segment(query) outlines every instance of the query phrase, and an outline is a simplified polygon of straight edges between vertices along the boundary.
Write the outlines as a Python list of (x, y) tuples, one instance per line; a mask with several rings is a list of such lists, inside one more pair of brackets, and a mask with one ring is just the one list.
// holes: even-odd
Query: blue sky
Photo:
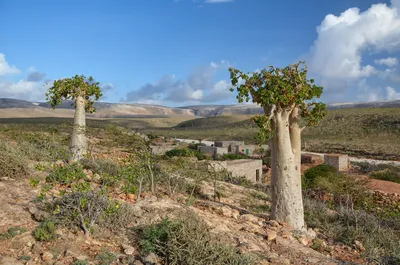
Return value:
[(231, 104), (236, 102), (234, 93), (229, 92), (229, 74), (227, 69), (231, 65), (245, 71), (254, 71), (269, 65), (284, 66), (304, 58), (310, 69), (310, 73), (325, 89), (323, 100), (327, 102), (389, 100), (400, 99), (400, 72), (399, 68), (400, 32), (400, 0), (385, 1), (359, 0), (316, 1), (312, 0), (297, 1), (243, 0), (178, 0), (92, 1), (34, 1), (0, 0), (0, 97), (10, 97), (30, 100), (43, 101), (45, 89), (43, 82), (79, 74), (91, 75), (103, 84), (104, 96), (102, 100), (110, 102), (137, 102), (178, 106), (190, 104)]

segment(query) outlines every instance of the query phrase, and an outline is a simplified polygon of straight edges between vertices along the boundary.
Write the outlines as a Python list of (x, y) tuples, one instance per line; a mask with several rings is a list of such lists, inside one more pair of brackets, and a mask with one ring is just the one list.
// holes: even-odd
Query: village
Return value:
[[(175, 149), (184, 148), (190, 145), (196, 145), (199, 152), (207, 157), (208, 168), (220, 171), (224, 171), (228, 172), (229, 177), (235, 178), (244, 177), (253, 183), (265, 183), (271, 174), (269, 166), (263, 163), (263, 158), (269, 155), (270, 149), (269, 145), (246, 144), (244, 141), (226, 140), (213, 141), (207, 140), (206, 141), (190, 139), (173, 139), (172, 142), (167, 140), (163, 142), (159, 142), (150, 146), (154, 155), (163, 155), (167, 152)], [(347, 154), (313, 154), (302, 151), (301, 162), (305, 164), (319, 164), (324, 163), (333, 166), (340, 172), (347, 172), (350, 168), (350, 160)], [(221, 159), (225, 155), (237, 155), (228, 160)], [(204, 164), (205, 161), (197, 161), (198, 164)]]

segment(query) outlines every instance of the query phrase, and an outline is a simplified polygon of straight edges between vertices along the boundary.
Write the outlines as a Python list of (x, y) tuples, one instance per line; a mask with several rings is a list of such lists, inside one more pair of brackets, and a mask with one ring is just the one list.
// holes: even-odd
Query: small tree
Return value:
[(86, 133), (86, 129), (85, 112), (93, 113), (95, 110), (93, 103), (99, 99), (102, 95), (99, 83), (94, 81), (92, 77), (87, 78), (83, 75), (75, 75), (74, 77), (61, 79), (54, 81), (52, 86), (46, 94), (47, 99), (54, 110), (57, 105), (61, 104), (63, 100), (72, 100), (75, 111), (74, 121), (70, 147), (72, 154), (71, 160), (78, 161), (83, 158), (87, 151), (87, 145), (85, 133)]
[(270, 140), (272, 159), (272, 177), (271, 181), (272, 191), (272, 218), (276, 220), (286, 222), (295, 229), (304, 230), (304, 217), (301, 186), (301, 133), (304, 128), (300, 126), (301, 118), (305, 118), (307, 125), (316, 125), (326, 114), (326, 108), (325, 104), (310, 101), (321, 96), (323, 88), (314, 84), (314, 79), (307, 79), (307, 68), (299, 66), (305, 62), (300, 62), (281, 69), (271, 66), (258, 72), (246, 74), (234, 68), (229, 68), (233, 92), (235, 88), (238, 93), (237, 98), (240, 103), (244, 101), (248, 102), (250, 98), (264, 108), (264, 115), (257, 116), (253, 119), (260, 129), (258, 136), (259, 141)]

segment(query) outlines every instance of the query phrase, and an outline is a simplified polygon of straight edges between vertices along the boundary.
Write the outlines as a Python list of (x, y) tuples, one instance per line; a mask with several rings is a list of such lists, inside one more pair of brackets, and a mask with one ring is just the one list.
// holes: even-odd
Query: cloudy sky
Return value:
[(64, 1), (44, 0), (38, 1), (0, 0), (0, 97), (15, 98), (43, 102), (47, 82), (77, 74), (91, 75), (103, 85), (104, 101), (158, 104), (173, 106), (193, 104), (235, 104), (235, 94), (229, 91), (229, 65), (250, 73), (269, 65), (282, 66), (302, 60), (308, 64), (310, 77), (315, 78), (324, 88), (323, 101), (328, 102), (371, 101), (400, 99), (400, 0), (385, 1), (361, 0), (301, 0), (278, 1), (272, 0), (196, 0), (78, 1), (74, 0)]

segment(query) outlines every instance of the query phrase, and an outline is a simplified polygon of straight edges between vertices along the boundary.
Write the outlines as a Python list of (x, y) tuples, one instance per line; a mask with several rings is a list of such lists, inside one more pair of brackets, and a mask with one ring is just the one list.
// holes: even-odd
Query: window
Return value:
[(260, 171), (258, 168), (256, 171), (256, 182), (260, 182)]

